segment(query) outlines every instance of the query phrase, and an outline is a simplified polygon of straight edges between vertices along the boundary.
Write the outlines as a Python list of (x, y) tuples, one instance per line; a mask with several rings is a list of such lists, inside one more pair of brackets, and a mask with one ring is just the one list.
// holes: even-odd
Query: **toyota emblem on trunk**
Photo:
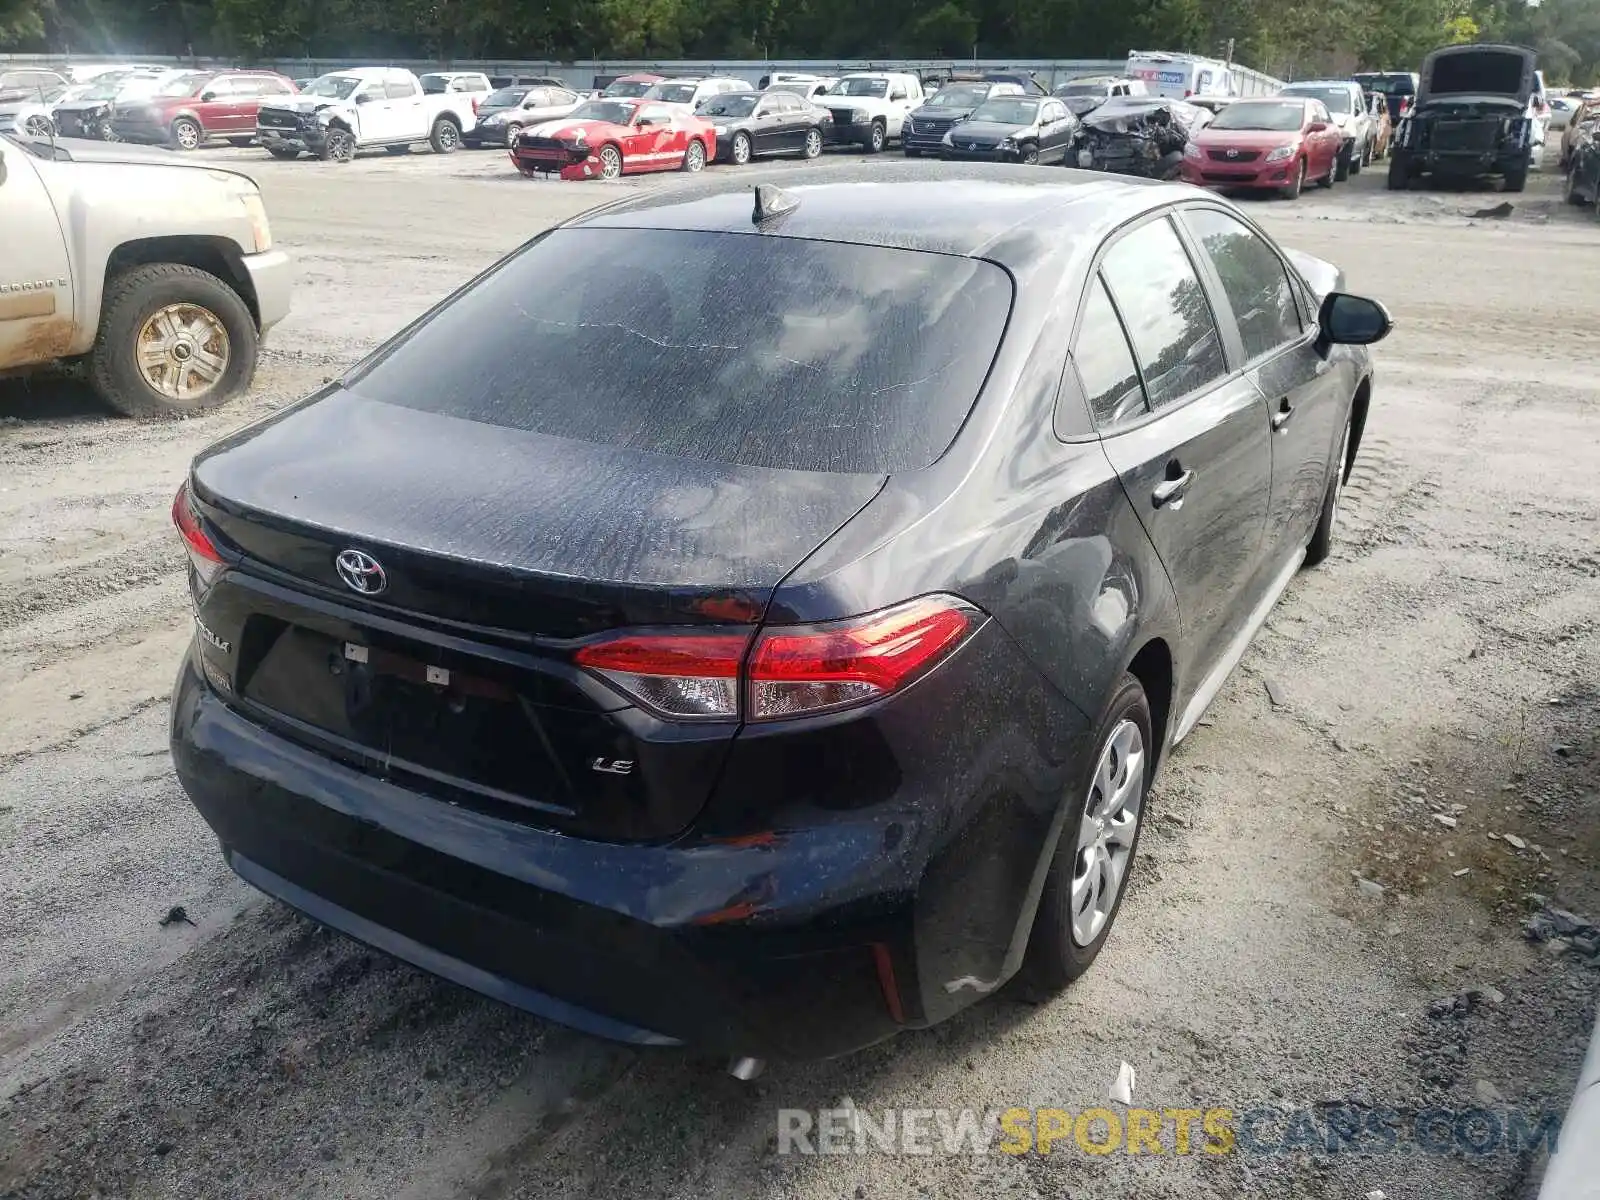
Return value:
[(378, 595), (387, 588), (387, 578), (384, 569), (376, 559), (362, 551), (354, 549), (346, 549), (337, 555), (335, 562), (337, 572), (341, 578), (352, 590), (365, 595)]

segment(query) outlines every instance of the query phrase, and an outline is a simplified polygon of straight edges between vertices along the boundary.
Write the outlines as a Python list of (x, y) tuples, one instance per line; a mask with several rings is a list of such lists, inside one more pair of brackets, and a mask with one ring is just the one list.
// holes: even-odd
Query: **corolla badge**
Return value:
[(364, 595), (378, 595), (387, 589), (387, 578), (383, 567), (376, 559), (362, 551), (354, 549), (346, 549), (337, 555), (335, 562), (336, 571), (349, 588)]

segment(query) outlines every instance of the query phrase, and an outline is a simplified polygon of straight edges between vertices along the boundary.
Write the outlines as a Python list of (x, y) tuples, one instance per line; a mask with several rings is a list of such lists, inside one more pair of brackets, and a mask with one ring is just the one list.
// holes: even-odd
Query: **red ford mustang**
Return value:
[(1320, 100), (1281, 96), (1270, 98), (1233, 101), (1213, 121), (1192, 135), (1184, 153), (1181, 178), (1191, 183), (1220, 188), (1274, 189), (1293, 199), (1310, 179), (1325, 187), (1332, 185), (1342, 137)]
[(561, 179), (614, 179), (624, 174), (680, 169), (696, 173), (714, 156), (716, 129), (708, 122), (661, 104), (634, 99), (600, 99), (584, 103), (564, 118), (526, 129), (511, 150), (512, 158), (523, 175), (559, 171)]

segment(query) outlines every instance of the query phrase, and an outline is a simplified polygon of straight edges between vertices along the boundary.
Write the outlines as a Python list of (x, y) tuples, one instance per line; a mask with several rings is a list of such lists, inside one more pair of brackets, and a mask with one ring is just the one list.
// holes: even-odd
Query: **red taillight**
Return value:
[(739, 670), (749, 644), (749, 634), (637, 634), (618, 637), (581, 648), (574, 657), (578, 664), (605, 677), (620, 690), (654, 710), (668, 716), (691, 719), (732, 719), (738, 716)]
[(172, 519), (183, 541), (197, 575), (203, 583), (209, 585), (224, 566), (225, 562), (204, 530), (194, 507), (189, 487), (187, 483), (180, 487), (171, 509)]
[(749, 634), (646, 633), (621, 635), (580, 649), (575, 656), (576, 663), (603, 676), (627, 695), (660, 714), (683, 719), (731, 720), (739, 717), (758, 722), (848, 707), (887, 695), (911, 683), (943, 660), (979, 625), (979, 613), (957, 598), (932, 595), (860, 617), (813, 626), (768, 627), (751, 646)]
[(481, 103), (480, 98), (475, 96), (471, 100), (472, 108), (475, 115), (478, 113)]
[(949, 597), (926, 597), (860, 618), (809, 628), (767, 630), (759, 639), (749, 665), (751, 720), (765, 720), (841, 707), (869, 700), (895, 691), (927, 671), (965, 638), (973, 625), (973, 609)]

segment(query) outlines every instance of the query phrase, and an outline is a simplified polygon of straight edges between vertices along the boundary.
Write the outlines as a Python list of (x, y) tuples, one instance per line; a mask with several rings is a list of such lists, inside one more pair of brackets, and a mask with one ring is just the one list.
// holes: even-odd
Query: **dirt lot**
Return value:
[[(1600, 992), (1600, 970), (1523, 938), (1532, 892), (1589, 917), (1600, 916), (1600, 590), (1596, 263), (1600, 222), (1560, 205), (1554, 173), (1536, 176), (1508, 219), (1469, 218), (1497, 195), (1385, 192), (1376, 171), (1329, 192), (1251, 207), (1285, 242), (1343, 264), (1353, 288), (1385, 299), (1400, 325), (1381, 349), (1373, 415), (1332, 561), (1300, 579), (1159, 787), (1133, 892), (1103, 960), (1071, 993), (1038, 1010), (995, 999), (954, 1022), (840, 1062), (774, 1069), (750, 1086), (689, 1055), (616, 1048), (503, 1008), (328, 935), (232, 878), (174, 780), (165, 751), (165, 698), (189, 629), (180, 553), (165, 511), (190, 455), (220, 434), (306, 392), (527, 235), (614, 192), (603, 185), (523, 182), (499, 154), (364, 159), (345, 169), (218, 150), (261, 178), (278, 237), (300, 263), (296, 309), (266, 349), (254, 394), (211, 418), (163, 426), (109, 419), (69, 380), (0, 386), (0, 1197), (690, 1197), (1232, 1197), (1256, 1187), (1273, 1196), (1512, 1197), (1528, 1195), (1541, 1167), (1536, 1154), (1326, 1150), (1269, 1131), (1229, 1155), (1087, 1155), (1065, 1141), (1051, 1155), (777, 1155), (777, 1109), (1063, 1107), (1101, 1104), (1122, 1060), (1135, 1066), (1141, 1106), (1214, 1108), (1415, 1113), (1430, 1106), (1563, 1111)], [(179, 903), (197, 924), (157, 925)], [(1483, 987), (1445, 1015), (1429, 1005)]]

